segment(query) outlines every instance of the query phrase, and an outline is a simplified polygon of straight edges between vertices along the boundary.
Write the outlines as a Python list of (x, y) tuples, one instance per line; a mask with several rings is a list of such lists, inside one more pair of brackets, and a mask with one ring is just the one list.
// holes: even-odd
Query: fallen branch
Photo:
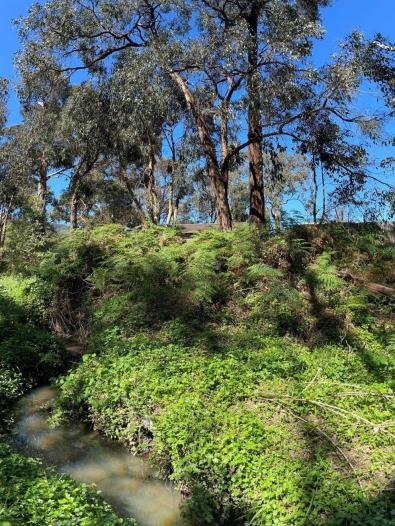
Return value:
[(370, 282), (359, 276), (356, 276), (347, 271), (338, 271), (338, 276), (342, 278), (361, 283), (367, 288), (367, 290), (373, 294), (382, 294), (386, 296), (391, 298), (395, 298), (395, 289), (390, 287), (379, 284), (372, 282)]
[[(331, 412), (342, 418), (351, 417), (373, 428), (374, 432), (382, 432), (391, 436), (391, 438), (395, 439), (395, 435), (391, 432), (384, 428), (384, 423), (380, 424), (377, 424), (357, 414), (336, 406), (315, 400), (310, 400), (305, 398), (295, 397), (287, 395), (279, 396), (275, 395), (271, 396), (270, 392), (267, 397), (258, 398), (258, 401), (274, 402), (279, 403), (284, 400), (286, 400), (314, 405), (323, 409)], [(391, 421), (386, 423), (391, 426), (395, 423)]]

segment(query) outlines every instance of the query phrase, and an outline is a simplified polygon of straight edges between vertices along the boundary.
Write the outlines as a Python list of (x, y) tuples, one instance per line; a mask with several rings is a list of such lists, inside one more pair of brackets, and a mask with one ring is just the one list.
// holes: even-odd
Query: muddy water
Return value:
[(180, 512), (181, 496), (170, 484), (155, 478), (149, 465), (142, 459), (132, 455), (119, 446), (103, 439), (95, 433), (88, 431), (79, 424), (50, 429), (47, 420), (47, 415), (43, 407), (56, 396), (56, 392), (47, 386), (32, 392), (21, 400), (18, 409), (18, 417), (14, 431), (15, 441), (19, 449), (27, 455), (41, 458), (48, 465), (56, 467), (58, 471), (66, 474), (78, 481), (95, 484), (104, 499), (109, 502), (117, 513), (123, 517), (135, 517), (141, 526), (181, 526), (187, 524), (181, 519)]

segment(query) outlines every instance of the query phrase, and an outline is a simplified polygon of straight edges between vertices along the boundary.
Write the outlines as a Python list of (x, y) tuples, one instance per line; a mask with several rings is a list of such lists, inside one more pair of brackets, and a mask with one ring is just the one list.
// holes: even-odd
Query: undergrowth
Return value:
[(66, 370), (68, 357), (59, 340), (48, 331), (45, 308), (36, 289), (36, 281), (31, 278), (4, 276), (0, 279), (0, 526), (71, 526), (75, 525), (88, 526), (114, 526), (124, 524), (134, 524), (134, 522), (119, 519), (91, 488), (77, 483), (68, 478), (42, 466), (38, 460), (25, 457), (17, 453), (11, 448), (8, 433), (13, 421), (12, 409), (17, 400), (32, 387), (48, 381)]
[(35, 271), (33, 292), (52, 327), (67, 335), (83, 338), (89, 350), (79, 365), (58, 380), (60, 396), (51, 421), (77, 417), (89, 420), (98, 430), (149, 456), (161, 475), (173, 479), (187, 496), (183, 512), (198, 525), (243, 524), (262, 526), (356, 525), (389, 526), (395, 521), (391, 505), (391, 470), (394, 463), (394, 416), (393, 299), (369, 294), (362, 282), (346, 278), (342, 272), (394, 287), (393, 261), (395, 253), (378, 229), (328, 225), (324, 227), (295, 227), (283, 233), (273, 234), (244, 225), (227, 234), (210, 229), (185, 241), (176, 229), (153, 228), (132, 232), (114, 224), (65, 235), (42, 259)]

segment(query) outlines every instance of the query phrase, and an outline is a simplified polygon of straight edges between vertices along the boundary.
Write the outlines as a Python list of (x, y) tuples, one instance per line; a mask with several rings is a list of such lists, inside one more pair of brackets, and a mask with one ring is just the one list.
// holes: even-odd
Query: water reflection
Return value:
[(149, 465), (143, 460), (130, 454), (118, 445), (107, 441), (78, 424), (72, 427), (61, 426), (55, 429), (49, 429), (46, 415), (42, 407), (56, 396), (56, 392), (48, 386), (34, 391), (22, 399), (19, 406), (20, 411), (15, 428), (15, 437), (18, 447), (28, 455), (41, 457), (45, 463), (56, 466), (59, 471), (67, 474), (78, 481), (95, 484), (103, 497), (120, 515), (135, 517), (142, 526), (176, 526), (185, 525), (185, 522), (181, 519), (179, 509), (181, 502), (181, 495), (168, 483), (155, 479)]

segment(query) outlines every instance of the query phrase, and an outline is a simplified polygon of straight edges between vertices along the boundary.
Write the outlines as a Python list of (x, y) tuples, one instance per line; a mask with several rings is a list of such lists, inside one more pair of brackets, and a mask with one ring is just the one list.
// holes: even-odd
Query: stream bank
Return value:
[(48, 386), (35, 389), (21, 399), (17, 405), (15, 425), (13, 431), (14, 442), (19, 451), (28, 457), (39, 457), (45, 464), (56, 468), (58, 472), (68, 475), (76, 481), (94, 485), (105, 501), (109, 503), (120, 517), (134, 517), (141, 526), (183, 526), (187, 523), (181, 518), (180, 509), (182, 497), (169, 482), (159, 480), (155, 477), (152, 469), (146, 461), (127, 452), (122, 446), (101, 437), (79, 423), (67, 426), (63, 425), (53, 429), (49, 426), (48, 415), (45, 409), (56, 397), (56, 390)]

